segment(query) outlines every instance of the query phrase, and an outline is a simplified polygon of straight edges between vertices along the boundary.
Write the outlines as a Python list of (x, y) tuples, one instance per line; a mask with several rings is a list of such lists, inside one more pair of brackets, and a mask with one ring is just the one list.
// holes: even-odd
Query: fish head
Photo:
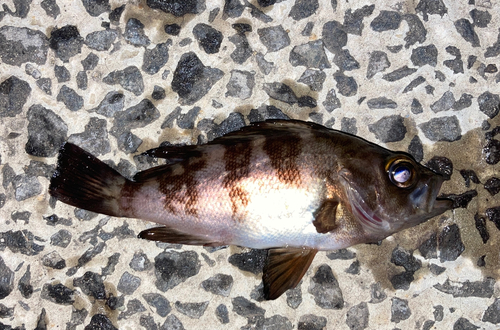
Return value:
[(367, 156), (346, 161), (339, 173), (340, 180), (344, 187), (353, 218), (361, 224), (367, 242), (380, 240), (401, 230), (415, 226), (452, 208), (452, 200), (437, 197), (444, 179), (442, 175), (434, 172), (416, 162), (410, 154), (376, 149)]

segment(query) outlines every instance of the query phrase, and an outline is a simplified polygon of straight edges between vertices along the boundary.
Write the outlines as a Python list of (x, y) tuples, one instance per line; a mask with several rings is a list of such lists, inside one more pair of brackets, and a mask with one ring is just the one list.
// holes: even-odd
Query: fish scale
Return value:
[(394, 152), (357, 137), (312, 123), (299, 121), (272, 120), (256, 123), (216, 139), (204, 145), (173, 147), (161, 147), (145, 152), (150, 156), (166, 159), (168, 163), (136, 174), (133, 180), (126, 179), (107, 165), (77, 146), (67, 143), (60, 150), (57, 169), (51, 180), (49, 192), (63, 202), (84, 209), (113, 216), (138, 218), (158, 223), (163, 226), (143, 230), (138, 237), (164, 242), (212, 246), (233, 245), (269, 250), (263, 276), (265, 297), (274, 300), (288, 289), (296, 286), (311, 263), (317, 251), (345, 248), (355, 244), (378, 241), (396, 232), (416, 225), (444, 212), (452, 207), (452, 200), (436, 198), (444, 178), (419, 164), (408, 153)]

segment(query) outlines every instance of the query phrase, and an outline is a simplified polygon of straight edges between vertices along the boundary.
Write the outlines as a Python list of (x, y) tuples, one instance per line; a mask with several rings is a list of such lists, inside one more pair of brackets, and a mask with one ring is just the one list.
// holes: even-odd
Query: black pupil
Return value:
[(393, 178), (395, 182), (400, 183), (404, 183), (408, 182), (411, 178), (411, 171), (407, 166), (403, 165), (401, 165), (394, 169), (393, 174)]

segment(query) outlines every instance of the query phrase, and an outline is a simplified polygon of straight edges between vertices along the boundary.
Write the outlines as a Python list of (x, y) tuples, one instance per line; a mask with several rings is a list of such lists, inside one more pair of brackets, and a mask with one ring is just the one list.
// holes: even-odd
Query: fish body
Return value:
[(166, 159), (167, 163), (139, 173), (130, 181), (77, 146), (67, 143), (61, 148), (57, 169), (51, 181), (49, 192), (63, 202), (88, 210), (113, 216), (136, 218), (155, 222), (164, 226), (144, 230), (138, 237), (174, 243), (217, 246), (222, 245), (236, 245), (259, 249), (270, 249), (268, 262), (264, 270), (264, 290), (267, 298), (274, 299), (299, 282), (318, 250), (334, 250), (362, 243), (378, 241), (398, 231), (418, 224), (451, 208), (451, 201), (436, 198), (444, 178), (417, 163), (409, 154), (390, 151), (360, 138), (309, 122), (273, 120), (253, 124), (202, 145), (177, 147), (161, 147), (145, 152), (150, 156)]

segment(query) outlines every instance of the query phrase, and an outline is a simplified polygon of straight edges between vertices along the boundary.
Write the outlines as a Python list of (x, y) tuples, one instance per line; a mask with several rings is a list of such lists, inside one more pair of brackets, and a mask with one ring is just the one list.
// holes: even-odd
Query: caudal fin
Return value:
[(57, 168), (51, 179), (49, 190), (50, 194), (59, 200), (67, 204), (90, 211), (118, 217), (126, 216), (120, 208), (119, 204), (119, 200), (123, 186), (128, 181), (123, 176), (103, 162), (81, 148), (71, 143), (65, 143), (60, 150), (58, 159)]

